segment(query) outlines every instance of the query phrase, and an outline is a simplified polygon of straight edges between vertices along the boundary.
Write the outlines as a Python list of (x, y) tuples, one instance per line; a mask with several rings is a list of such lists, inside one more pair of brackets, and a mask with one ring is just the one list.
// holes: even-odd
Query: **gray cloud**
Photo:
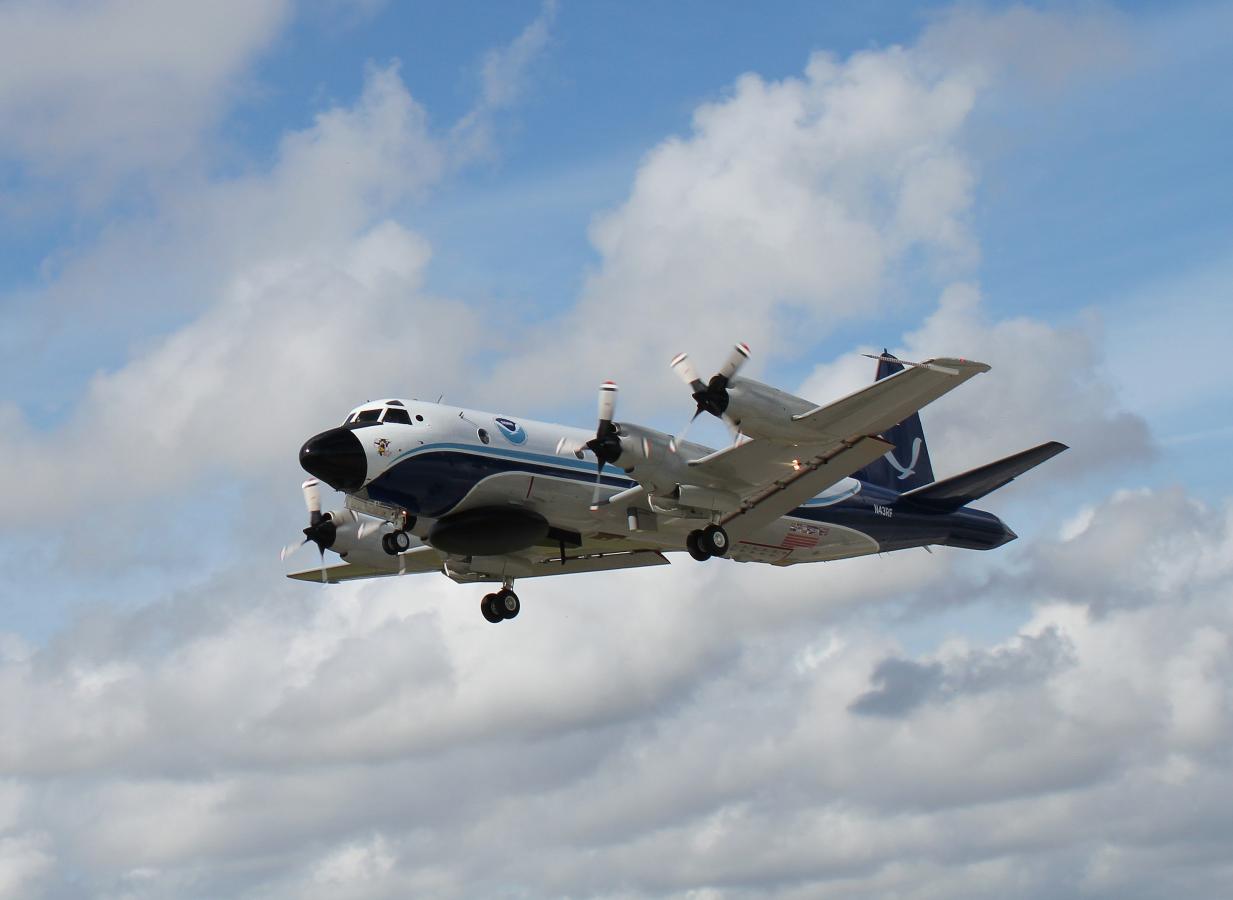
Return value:
[(1014, 643), (988, 651), (972, 650), (937, 661), (920, 662), (891, 656), (878, 663), (871, 676), (874, 688), (856, 698), (849, 707), (853, 713), (901, 718), (927, 702), (946, 702), (963, 695), (1018, 687), (1045, 679), (1057, 668), (1072, 661), (1072, 649), (1057, 630), (1050, 628), (1038, 635), (1019, 636)]

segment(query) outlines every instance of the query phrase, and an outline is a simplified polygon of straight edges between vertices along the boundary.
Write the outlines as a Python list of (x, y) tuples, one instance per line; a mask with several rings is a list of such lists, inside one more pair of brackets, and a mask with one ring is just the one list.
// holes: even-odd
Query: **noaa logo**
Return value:
[(919, 457), (922, 444), (922, 440), (919, 436), (913, 439), (911, 451), (911, 459), (906, 467), (900, 464), (893, 451), (889, 451), (884, 455), (887, 460), (899, 473), (898, 480), (903, 480), (914, 474)]
[(524, 429), (515, 422), (507, 418), (495, 418), (495, 421), (499, 428), (500, 432), (506, 439), (515, 444), (521, 444), (526, 441), (527, 435)]

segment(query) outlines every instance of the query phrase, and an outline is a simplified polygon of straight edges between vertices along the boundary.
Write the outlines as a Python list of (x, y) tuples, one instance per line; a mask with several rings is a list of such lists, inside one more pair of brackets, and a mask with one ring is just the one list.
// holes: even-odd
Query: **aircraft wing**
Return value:
[(893, 445), (877, 436), (857, 435), (835, 441), (788, 446), (780, 443), (757, 439), (722, 450), (689, 464), (708, 481), (717, 486), (721, 484), (741, 497), (741, 507), (721, 518), (721, 523), (734, 541), (755, 532), (886, 453)]
[(564, 565), (559, 557), (542, 552), (525, 551), (502, 558), (507, 573), (522, 578), (604, 571), (671, 564), (670, 560), (659, 551), (647, 549), (576, 553), (572, 555), (567, 553)]
[[(442, 571), (442, 557), (437, 551), (425, 545), (415, 547), (396, 558), (391, 557), (389, 566), (382, 568), (359, 562), (351, 563), (344, 560), (338, 560), (325, 565), (326, 583), (335, 584), (355, 580), (403, 574), (414, 574)], [(313, 582), (322, 582), (322, 567), (318, 565), (288, 574), (288, 578)]]
[(977, 374), (989, 371), (988, 364), (961, 359), (939, 358), (914, 365), (838, 400), (792, 417), (800, 425), (802, 440), (839, 439), (858, 434), (880, 434)]
[[(647, 549), (594, 549), (567, 553), (564, 565), (556, 551), (537, 547), (506, 556), (474, 558), (466, 569), (468, 575), (474, 574), (480, 580), (499, 580), (505, 576), (524, 578), (668, 565), (670, 561), (660, 552)], [(449, 561), (429, 546), (415, 547), (397, 559), (391, 558), (390, 566), (381, 568), (363, 563), (349, 563), (341, 559), (325, 566), (326, 583), (334, 584), (355, 580), (400, 575), (396, 562), (402, 562), (401, 574), (416, 574), (430, 572), (442, 572), (455, 577)], [(312, 582), (321, 582), (322, 567), (315, 566), (287, 574), (289, 578)]]
[(727, 514), (720, 522), (734, 539), (753, 533), (881, 456), (893, 446), (878, 435), (977, 374), (989, 370), (986, 364), (958, 359), (942, 358), (919, 364), (833, 402), (791, 417), (799, 426), (799, 443), (755, 439), (723, 449), (688, 464), (696, 476), (710, 486), (734, 492), (742, 498), (740, 508)]

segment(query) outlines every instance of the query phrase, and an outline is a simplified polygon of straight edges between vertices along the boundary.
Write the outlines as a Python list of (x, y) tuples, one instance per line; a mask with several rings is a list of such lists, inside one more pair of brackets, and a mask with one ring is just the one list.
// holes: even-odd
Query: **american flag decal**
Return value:
[(819, 538), (811, 535), (794, 533), (789, 532), (783, 539), (780, 546), (787, 549), (809, 549), (815, 547), (819, 543)]

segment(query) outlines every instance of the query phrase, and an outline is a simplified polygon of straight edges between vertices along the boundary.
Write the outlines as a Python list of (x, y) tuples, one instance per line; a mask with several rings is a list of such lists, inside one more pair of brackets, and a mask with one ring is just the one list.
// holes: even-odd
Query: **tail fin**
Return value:
[(1003, 486), (1022, 474), (1067, 449), (1067, 445), (1054, 441), (1046, 443), (933, 484), (912, 491), (900, 499), (910, 501), (935, 512), (951, 512)]
[[(883, 433), (883, 437), (894, 445), (894, 449), (856, 473), (854, 477), (863, 481), (902, 492), (911, 491), (929, 484), (935, 480), (919, 414), (915, 413), (902, 422)], [(880, 380), (903, 370), (903, 365), (896, 361), (885, 349), (878, 363), (875, 380)]]

